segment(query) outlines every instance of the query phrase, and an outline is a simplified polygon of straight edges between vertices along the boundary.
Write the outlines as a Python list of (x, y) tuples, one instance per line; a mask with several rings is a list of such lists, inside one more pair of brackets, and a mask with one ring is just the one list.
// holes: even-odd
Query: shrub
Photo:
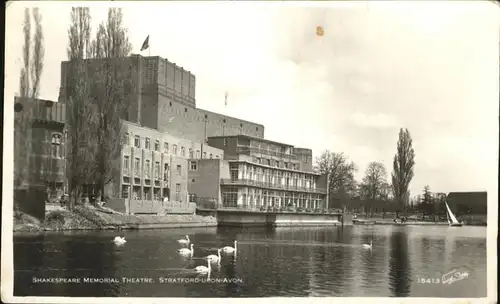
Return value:
[(65, 222), (65, 217), (64, 212), (60, 210), (50, 212), (46, 217), (46, 220), (49, 222), (60, 222), (58, 223), (64, 224)]

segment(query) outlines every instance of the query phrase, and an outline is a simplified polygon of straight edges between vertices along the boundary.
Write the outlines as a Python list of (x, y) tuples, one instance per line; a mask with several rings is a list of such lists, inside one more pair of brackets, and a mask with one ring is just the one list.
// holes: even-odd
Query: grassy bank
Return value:
[(217, 223), (215, 218), (210, 216), (188, 215), (165, 215), (161, 216), (151, 215), (126, 215), (114, 212), (108, 209), (97, 208), (92, 206), (80, 206), (71, 211), (65, 210), (55, 210), (47, 212), (43, 222), (29, 215), (19, 212), (14, 213), (14, 232), (58, 231), (75, 230), (98, 230), (121, 229), (139, 229), (142, 227), (154, 227), (155, 225), (164, 226), (167, 224), (173, 227), (177, 226), (181, 227), (198, 226), (216, 226)]

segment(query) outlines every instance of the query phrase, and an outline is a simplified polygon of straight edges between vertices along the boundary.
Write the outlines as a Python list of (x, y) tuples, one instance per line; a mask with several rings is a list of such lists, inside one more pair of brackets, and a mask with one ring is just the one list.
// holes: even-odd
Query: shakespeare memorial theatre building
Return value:
[[(121, 153), (121, 164), (118, 177), (113, 181), (120, 181), (113, 184), (115, 191), (113, 197), (120, 199), (110, 199), (108, 206), (118, 211), (131, 214), (191, 213), (195, 210), (194, 204), (189, 204), (187, 181), (188, 159), (205, 158), (223, 159), (223, 150), (211, 147), (206, 144), (175, 137), (169, 134), (160, 132), (154, 129), (147, 128), (128, 121), (122, 121), (124, 130), (124, 146)], [(118, 188), (120, 193), (116, 195)]]
[(189, 185), (190, 193), (196, 195), (199, 203), (206, 206), (210, 203), (217, 203), (217, 208), (236, 208), (252, 210), (271, 207), (278, 208), (283, 208), (292, 206), (312, 210), (325, 209), (327, 200), (327, 176), (313, 172), (311, 164), (312, 151), (307, 149), (300, 149), (300, 157), (295, 154), (293, 146), (260, 138), (243, 135), (233, 136), (216, 136), (208, 138), (208, 145), (224, 150), (224, 160), (190, 160), (189, 169)]

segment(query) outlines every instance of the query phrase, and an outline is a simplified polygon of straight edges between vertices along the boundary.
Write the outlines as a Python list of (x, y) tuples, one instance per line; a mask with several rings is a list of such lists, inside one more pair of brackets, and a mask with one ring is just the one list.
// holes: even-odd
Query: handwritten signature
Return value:
[(459, 281), (465, 279), (469, 277), (469, 272), (465, 271), (461, 271), (454, 269), (449, 272), (445, 274), (443, 274), (441, 278), (441, 282), (444, 284), (451, 284), (457, 281)]

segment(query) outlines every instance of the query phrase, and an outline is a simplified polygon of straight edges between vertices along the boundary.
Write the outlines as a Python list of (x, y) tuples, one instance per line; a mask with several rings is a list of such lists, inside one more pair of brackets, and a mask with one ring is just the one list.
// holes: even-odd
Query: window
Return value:
[(207, 157), (207, 153), (205, 152), (203, 152), (203, 158), (206, 159)]
[(150, 144), (150, 139), (148, 138), (146, 138), (145, 143), (145, 149), (151, 150), (149, 149), (151, 149)]
[(55, 158), (61, 158), (62, 156), (61, 143), (62, 135), (58, 133), (56, 133), (52, 135), (52, 156)]
[(169, 145), (166, 141), (164, 144), (164, 153), (169, 153)]
[(144, 177), (149, 179), (150, 177), (150, 160), (146, 160), (145, 163), (144, 173)]
[(139, 148), (141, 147), (140, 138), (140, 136), (136, 135), (134, 138), (134, 147)]
[(196, 152), (196, 158), (199, 159), (200, 157), (200, 152), (198, 149)]
[(122, 188), (122, 198), (129, 198), (129, 194), (130, 186), (126, 185), (123, 185)]
[(126, 175), (130, 174), (129, 173), (129, 168), (130, 156), (126, 155), (124, 157), (123, 169), (123, 173)]
[(259, 158), (257, 158), (257, 163), (260, 164), (261, 164), (261, 159)]
[(157, 180), (161, 179), (160, 178), (160, 164), (159, 162), (155, 162), (154, 169), (154, 178)]
[(211, 153), (210, 152), (209, 158), (212, 159), (213, 158), (213, 154)]
[(181, 147), (181, 156), (184, 157), (185, 157), (185, 147)]
[(159, 140), (157, 140), (155, 141), (154, 150), (159, 152), (160, 148), (160, 144)]
[(127, 131), (124, 135), (123, 142), (124, 145), (129, 145), (129, 134)]
[(176, 155), (177, 155), (177, 145), (174, 144), (173, 147), (173, 154)]
[(190, 164), (190, 170), (192, 171), (196, 171), (197, 169), (197, 162), (195, 161), (191, 161)]
[(270, 166), (271, 166), (271, 161), (269, 158), (267, 161), (267, 165)]
[(140, 177), (140, 160), (139, 158), (135, 158), (134, 163), (134, 175), (138, 177), (139, 175)]
[(286, 161), (284, 164), (285, 169), (286, 168), (288, 168), (288, 163)]
[(219, 155), (216, 155), (216, 158), (219, 159)]
[(176, 172), (177, 170), (177, 175), (181, 175), (182, 173), (182, 166), (181, 165), (177, 165), (176, 170), (177, 168)]
[(175, 200), (178, 201), (182, 202), (182, 199), (180, 193), (181, 189), (181, 185), (182, 184), (178, 183), (176, 185), (176, 193)]
[(169, 166), (166, 162), (164, 165), (164, 172), (163, 177), (164, 175), (164, 181), (167, 181), (168, 180), (169, 172)]
[(187, 113), (187, 108), (185, 108), (185, 112)]
[(189, 151), (189, 158), (194, 158), (193, 151), (194, 150), (190, 148)]
[(275, 164), (276, 167), (279, 167), (279, 161), (276, 161)]

